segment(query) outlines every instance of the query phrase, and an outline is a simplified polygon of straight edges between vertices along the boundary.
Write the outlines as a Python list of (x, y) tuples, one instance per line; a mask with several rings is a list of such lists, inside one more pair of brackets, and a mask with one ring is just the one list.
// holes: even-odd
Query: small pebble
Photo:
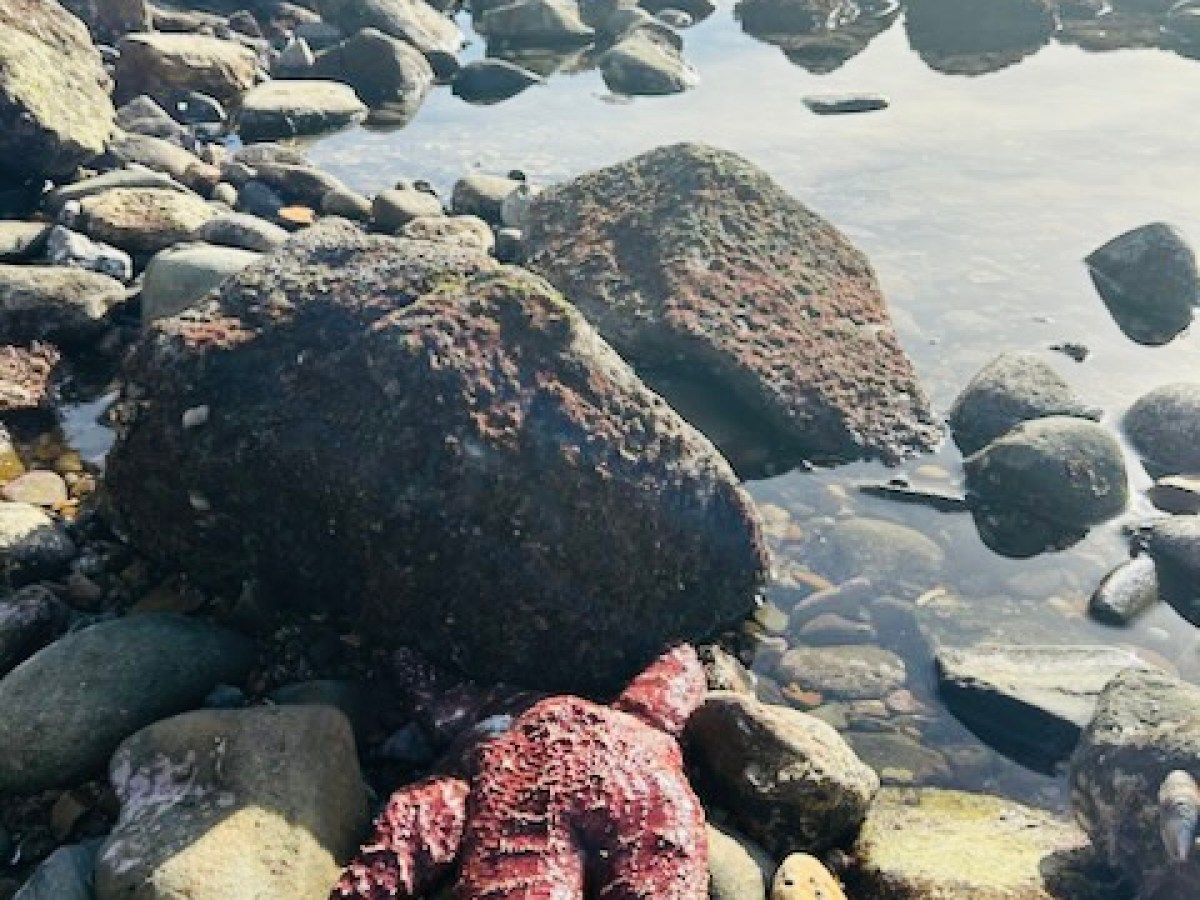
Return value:
[(777, 871), (771, 889), (770, 900), (846, 900), (846, 896), (839, 883), (824, 865), (814, 857), (807, 854), (796, 853), (787, 857)]

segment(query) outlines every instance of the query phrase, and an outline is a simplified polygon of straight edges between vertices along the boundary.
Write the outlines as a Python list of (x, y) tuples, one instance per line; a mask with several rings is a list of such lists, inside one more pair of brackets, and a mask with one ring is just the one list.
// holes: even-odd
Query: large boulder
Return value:
[(542, 280), (453, 245), (365, 235), (343, 222), (308, 228), (273, 256), (228, 281), (217, 300), (155, 325), (132, 360), (122, 413), (127, 420), (108, 464), (107, 486), (133, 541), (154, 558), (183, 567), (203, 583), (231, 590), (256, 577), (265, 591), (293, 606), (344, 611), (370, 636), (416, 643), (430, 655), (481, 677), (555, 688), (606, 688), (620, 683), (674, 639), (699, 638), (747, 611), (766, 561), (752, 504), (712, 445), (648, 389), (562, 298)]
[(10, 178), (56, 178), (70, 174), (81, 163), (102, 152), (114, 126), (115, 111), (106, 91), (108, 78), (84, 25), (55, 2), (44, 0), (6, 0), (0, 7), (0, 183)]
[(349, 85), (327, 80), (280, 80), (267, 82), (248, 92), (244, 97), (238, 120), (238, 131), (245, 140), (260, 141), (333, 131), (359, 121), (366, 117), (368, 110)]
[(146, 187), (142, 188), (119, 188), (85, 197), (81, 202), (80, 226), (90, 237), (117, 247), (143, 260), (166, 248), (186, 241), (206, 223), (219, 215), (219, 211), (196, 195), (164, 188)]
[(65, 345), (87, 342), (106, 329), (106, 314), (125, 299), (125, 288), (120, 282), (107, 276), (69, 267), (0, 265), (0, 333), (6, 341), (45, 340)]
[(1126, 413), (1123, 420), (1123, 428), (1130, 441), (1146, 462), (1147, 466), (1158, 472), (1193, 473), (1200, 471), (1200, 382), (1181, 382), (1158, 387), (1139, 398)]
[[(1188, 824), (1177, 820), (1164, 829), (1158, 798), (1164, 778), (1174, 770), (1200, 774), (1200, 688), (1159, 671), (1130, 669), (1116, 676), (1101, 694), (1096, 714), (1083, 734), (1069, 765), (1071, 797), (1075, 815), (1105, 863), (1129, 876), (1143, 891), (1138, 895), (1159, 900), (1196, 896), (1200, 890), (1200, 856), (1193, 851), (1187, 861), (1177, 864), (1169, 857), (1164, 836)], [(1187, 844), (1195, 837), (1194, 821)]]
[(767, 174), (734, 154), (701, 145), (683, 144), (661, 148), (542, 193), (530, 207), (528, 234), (529, 265), (561, 289), (627, 360), (649, 376), (657, 370), (704, 380), (711, 398), (730, 398), (732, 405), (754, 413), (809, 454), (830, 459), (877, 455), (893, 458), (908, 450), (929, 448), (939, 435), (924, 395), (892, 329), (886, 306), (868, 261), (839, 231), (784, 192)]
[(151, 21), (150, 10), (146, 0), (62, 0), (62, 4), (81, 19), (88, 27), (98, 41), (113, 42), (130, 32), (146, 32), (151, 30)]
[(121, 53), (116, 72), (118, 99), (123, 102), (144, 94), (164, 103), (170, 102), (176, 92), (196, 91), (206, 93), (224, 103), (234, 102), (255, 84), (257, 61), (254, 52), (240, 43), (203, 35), (156, 33), (129, 34), (120, 44)]
[(434, 72), (426, 58), (409, 43), (373, 29), (364, 29), (349, 38), (317, 54), (311, 73), (312, 78), (335, 80), (350, 85), (361, 100), (370, 106), (376, 107), (386, 103), (406, 103), (419, 104), (434, 82)]
[(911, 0), (905, 7), (905, 25), (911, 46), (930, 68), (949, 74), (975, 75), (998, 70), (1018, 62), (1048, 43), (1057, 28), (1056, 4), (1048, 0)]
[(364, 28), (372, 28), (410, 43), (427, 55), (456, 53), (461, 47), (463, 35), (453, 21), (423, 0), (317, 0), (316, 5), (322, 17), (335, 25), (347, 35)]

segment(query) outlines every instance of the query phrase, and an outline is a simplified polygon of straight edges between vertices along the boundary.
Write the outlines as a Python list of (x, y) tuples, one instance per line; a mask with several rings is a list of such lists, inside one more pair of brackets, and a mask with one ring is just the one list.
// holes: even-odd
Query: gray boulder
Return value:
[(793, 851), (823, 852), (857, 831), (880, 784), (875, 773), (862, 763), (841, 737), (826, 723), (790, 708), (767, 705), (745, 695), (729, 692), (711, 692), (690, 720), (685, 736), (702, 785), (710, 786), (713, 797), (730, 810), (738, 827), (778, 857)]
[(1200, 472), (1200, 383), (1185, 382), (1165, 385), (1149, 392), (1137, 400), (1126, 413), (1123, 420), (1123, 428), (1126, 435), (1150, 468), (1157, 472), (1184, 473)]
[(116, 69), (116, 95), (120, 103), (144, 94), (163, 104), (170, 103), (175, 92), (199, 91), (227, 104), (234, 103), (255, 84), (258, 61), (254, 52), (239, 42), (197, 34), (179, 34), (154, 32), (127, 35), (119, 44), (120, 54)]
[(460, 179), (454, 184), (451, 197), (451, 208), (455, 214), (476, 216), (497, 228), (501, 223), (502, 217), (501, 211), (504, 200), (515, 190), (522, 186), (524, 182), (502, 176), (475, 174)]
[(351, 86), (360, 99), (373, 108), (388, 103), (419, 104), (434, 82), (434, 71), (424, 56), (411, 44), (375, 29), (365, 29), (318, 54), (313, 64), (311, 77), (342, 82)]
[(186, 132), (185, 126), (178, 122), (154, 99), (146, 95), (140, 95), (122, 105), (116, 112), (116, 125), (126, 133), (148, 135), (181, 143)]
[(263, 253), (271, 252), (283, 244), (288, 238), (288, 233), (277, 225), (254, 216), (242, 213), (228, 213), (219, 215), (203, 224), (195, 236), (198, 240), (211, 244)]
[(483, 14), (479, 28), (491, 44), (545, 47), (576, 46), (591, 43), (595, 32), (581, 20), (576, 4), (569, 0), (516, 0), (492, 8)]
[(20, 794), (73, 785), (100, 772), (121, 740), (148, 724), (199, 704), (215, 684), (242, 680), (254, 662), (254, 646), (242, 636), (175, 615), (147, 613), (105, 622), (66, 636), (37, 653), (0, 680), (0, 794)]
[(865, 645), (845, 645), (847, 646), (796, 647), (785, 652), (777, 664), (777, 677), (780, 682), (801, 691), (815, 693), (824, 701), (881, 699), (904, 685), (907, 673), (903, 660), (895, 654), (880, 647)]
[(47, 194), (43, 203), (44, 208), (50, 215), (59, 216), (67, 205), (76, 202), (81, 204), (84, 199), (117, 189), (136, 189), (149, 188), (167, 190), (185, 194), (191, 193), (187, 188), (166, 174), (138, 168), (115, 170), (59, 187)]
[(109, 766), (111, 782), (121, 804), (120, 820), (100, 851), (96, 869), (96, 900), (227, 900), (234, 897), (277, 897), (292, 900), (323, 900), (369, 824), (367, 804), (350, 725), (341, 713), (325, 705), (195, 711), (153, 724), (123, 742)]
[(948, 418), (954, 440), (964, 455), (972, 454), (1024, 421), (1051, 416), (1071, 416), (1096, 420), (1101, 412), (1080, 402), (1064, 379), (1048, 365), (1032, 353), (1006, 352), (996, 357), (980, 370), (958, 396), (950, 410)]
[(664, 40), (648, 29), (638, 28), (607, 50), (598, 58), (597, 63), (607, 87), (615, 93), (638, 96), (656, 96), (678, 93), (698, 86), (700, 79), (696, 70), (682, 58), (680, 50), (669, 41)]
[(146, 269), (141, 295), (141, 318), (143, 327), (158, 319), (173, 316), (193, 306), (232, 276), (247, 266), (262, 258), (261, 254), (245, 250), (202, 243), (188, 243), (176, 245), (160, 252), (151, 259)]
[(334, 131), (365, 119), (368, 110), (350, 86), (333, 81), (313, 80), (268, 81), (247, 93), (243, 99), (238, 122), (238, 131), (245, 140), (268, 140)]
[(1160, 597), (1192, 624), (1200, 628), (1200, 519), (1194, 516), (1172, 516), (1152, 523), (1145, 537), (1146, 551), (1154, 563)]
[(808, 565), (835, 584), (840, 584), (852, 578), (864, 577), (878, 587), (910, 588), (922, 592), (936, 582), (943, 568), (945, 554), (939, 545), (919, 531), (891, 521), (862, 517), (853, 517), (839, 521), (805, 545), (805, 558)]
[(394, 234), (398, 232), (411, 221), (423, 217), (431, 217), (444, 215), (441, 202), (435, 195), (414, 189), (402, 188), (382, 191), (375, 197), (372, 206), (372, 217), (375, 229), (386, 234)]
[(0, 331), (6, 341), (19, 342), (42, 340), (65, 346), (87, 343), (106, 329), (106, 314), (125, 299), (125, 288), (119, 281), (104, 275), (67, 267), (0, 265)]
[(317, 8), (324, 19), (340, 28), (344, 34), (352, 34), (364, 28), (373, 28), (392, 36), (406, 41), (428, 56), (432, 54), (456, 54), (461, 47), (464, 37), (454, 22), (422, 0), (317, 0)]
[(115, 246), (131, 254), (136, 260), (143, 261), (167, 247), (190, 240), (192, 235), (208, 221), (218, 215), (218, 211), (196, 195), (158, 187), (116, 188), (84, 197), (81, 201), (80, 229), (93, 239)]
[(500, 59), (485, 59), (471, 62), (463, 67), (455, 74), (452, 85), (453, 94), (469, 103), (485, 105), (501, 102), (514, 96), (534, 84), (543, 83), (544, 79), (539, 75), (509, 61)]
[(130, 255), (121, 250), (60, 226), (55, 226), (50, 232), (46, 241), (45, 258), (51, 265), (72, 267), (95, 272), (126, 283), (133, 279), (133, 265)]
[[(382, 641), (413, 641), (438, 661), (464, 666), (478, 677), (556, 688), (595, 689), (619, 684), (673, 640), (699, 637), (746, 612), (766, 562), (752, 505), (713, 446), (653, 394), (545, 281), (449, 244), (367, 236), (347, 223), (330, 222), (308, 229), (266, 260), (227, 282), (217, 301), (155, 325), (132, 360), (124, 413), (131, 416), (108, 460), (107, 485), (133, 542), (154, 558), (185, 569), (205, 584), (235, 587), (256, 577), (265, 593), (292, 607), (338, 609), (370, 619), (364, 634)], [(211, 408), (205, 424), (185, 430), (182, 415), (202, 401)], [(354, 447), (355, 466), (344, 466), (346, 449)]]

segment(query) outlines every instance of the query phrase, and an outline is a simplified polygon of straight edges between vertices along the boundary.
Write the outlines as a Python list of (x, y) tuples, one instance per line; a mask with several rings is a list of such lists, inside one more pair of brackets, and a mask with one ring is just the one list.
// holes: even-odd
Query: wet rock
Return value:
[(0, 9), (0, 184), (10, 178), (56, 178), (69, 175), (77, 166), (100, 153), (112, 131), (115, 112), (107, 93), (108, 78), (84, 24), (57, 4), (35, 0), (7, 0)]
[(1091, 253), (1085, 261), (1096, 288), (1117, 324), (1128, 337), (1138, 343), (1156, 345), (1167, 343), (1190, 324), (1194, 307), (1200, 302), (1200, 280), (1194, 251), (1183, 235), (1169, 223), (1155, 222), (1123, 233)]
[(113, 43), (129, 32), (146, 32), (151, 30), (151, 19), (146, 0), (64, 0), (63, 5), (82, 20), (98, 42)]
[(337, 130), (360, 121), (366, 116), (367, 108), (349, 86), (332, 81), (293, 80), (267, 82), (251, 90), (243, 99), (238, 124), (239, 132), (245, 140), (260, 140), (322, 133)]
[(462, 215), (456, 216), (435, 215), (437, 216), (421, 216), (410, 220), (402, 227), (400, 234), (407, 238), (418, 240), (444, 241), (459, 245), (467, 249), (487, 253), (491, 252), (495, 244), (493, 232), (487, 223), (475, 216)]
[(1101, 426), (1083, 419), (1055, 416), (1025, 422), (963, 461), (968, 487), (978, 504), (985, 508), (1019, 511), (1031, 518), (1065, 530), (1082, 530), (1122, 512), (1128, 500), (1127, 476), (1121, 451), (1114, 437)]
[(490, 9), (482, 17), (479, 30), (488, 37), (489, 44), (537, 46), (542, 47), (575, 46), (591, 43), (595, 32), (582, 21), (576, 5), (570, 0), (516, 0)]
[(321, 211), (323, 215), (340, 217), (356, 221), (365, 222), (370, 220), (372, 212), (372, 201), (357, 192), (343, 188), (327, 192), (321, 199)]
[(905, 6), (905, 26), (911, 46), (926, 64), (937, 71), (949, 74), (972, 75), (998, 70), (1020, 61), (1049, 42), (1057, 27), (1054, 4), (1045, 0), (914, 0)]
[(836, 95), (812, 95), (802, 98), (805, 105), (813, 112), (820, 115), (833, 115), (863, 113), (886, 109), (889, 105), (887, 98), (878, 94), (840, 94)]
[(152, 136), (180, 143), (186, 133), (186, 128), (172, 117), (162, 106), (149, 96), (139, 95), (126, 103), (117, 110), (116, 124), (123, 132)]
[(683, 59), (678, 49), (669, 43), (659, 39), (644, 29), (638, 29), (598, 57), (597, 64), (607, 87), (615, 93), (638, 96), (653, 96), (675, 94), (699, 85), (699, 76), (695, 69)]
[(1200, 628), (1200, 520), (1192, 516), (1174, 516), (1153, 522), (1145, 538), (1146, 552), (1154, 562), (1160, 597), (1192, 624)]
[(859, 645), (822, 647), (796, 647), (784, 653), (778, 664), (778, 676), (781, 681), (795, 685), (799, 690), (815, 692), (826, 699), (880, 699), (904, 685), (906, 672), (903, 660), (889, 651), (878, 647)]
[(196, 126), (220, 126), (228, 122), (228, 115), (223, 104), (216, 98), (199, 91), (189, 91), (175, 99), (173, 106), (176, 116), (185, 124)]
[[(61, 359), (61, 353), (53, 345), (34, 341), (30, 346), (0, 345), (0, 412), (41, 409), (51, 406), (54, 400), (53, 383), (57, 366)], [(0, 456), (11, 461), (14, 455), (5, 433), (0, 432)]]
[(820, 851), (838, 844), (858, 828), (878, 788), (878, 780), (830, 726), (808, 715), (787, 708), (764, 704), (741, 694), (713, 691), (689, 721), (686, 737), (702, 781), (710, 786), (715, 797), (731, 811), (739, 828), (779, 856), (792, 851)]
[(1149, 668), (1153, 665), (1129, 650), (1105, 646), (1050, 646), (986, 644), (964, 649), (942, 648), (935, 655), (939, 690), (949, 709), (988, 743), (1038, 768), (1049, 769), (1069, 756), (1091, 717), (1102, 689), (1117, 673), (1129, 668)]
[(391, 102), (406, 102), (419, 104), (434, 82), (434, 72), (426, 58), (413, 45), (374, 29), (365, 29), (318, 54), (312, 68), (312, 77), (342, 82), (350, 85), (361, 100), (373, 108)]
[(340, 28), (344, 34), (351, 34), (363, 28), (375, 28), (384, 33), (406, 41), (428, 56), (435, 53), (456, 54), (462, 45), (462, 34), (454, 23), (422, 0), (317, 0), (318, 10), (324, 19)]
[(55, 226), (50, 232), (46, 242), (45, 259), (53, 265), (77, 268), (101, 274), (125, 283), (133, 280), (133, 264), (129, 255), (121, 250), (60, 226)]
[[(1033, 809), (1001, 797), (928, 788), (885, 788), (881, 790), (866, 819), (852, 854), (852, 867), (844, 876), (849, 896), (895, 900), (928, 900), (957, 897), (987, 900), (1063, 900), (1062, 885), (1069, 883), (1087, 841), (1077, 827), (1044, 811)], [(1074, 895), (1074, 900), (1101, 897), (1100, 893)]]
[(0, 331), (7, 341), (24, 342), (42, 340), (65, 346), (87, 343), (107, 328), (106, 313), (125, 299), (125, 288), (120, 282), (103, 275), (66, 267), (0, 265)]
[(1123, 430), (1149, 467), (1159, 473), (1200, 472), (1200, 383), (1184, 382), (1165, 385), (1149, 392), (1137, 400), (1126, 413), (1123, 420)]
[(158, 319), (173, 316), (193, 306), (239, 271), (262, 258), (261, 254), (241, 249), (201, 243), (184, 243), (164, 250), (154, 256), (147, 265), (141, 296), (141, 318), (143, 327)]
[(48, 470), (33, 470), (19, 476), (0, 488), (0, 497), (9, 502), (25, 503), (45, 508), (52, 509), (66, 502), (68, 498), (67, 489), (62, 477), (58, 473)]
[(789, 855), (781, 864), (774, 878), (771, 891), (771, 900), (846, 900), (846, 896), (839, 883), (822, 863), (811, 855), (798, 853)]
[(217, 210), (195, 195), (159, 188), (120, 188), (86, 197), (81, 201), (80, 228), (92, 238), (115, 246), (143, 260), (168, 247), (190, 240), (192, 235), (208, 221), (218, 215)]
[(1096, 420), (1100, 417), (1100, 411), (1079, 401), (1066, 381), (1033, 353), (1005, 352), (996, 357), (980, 370), (958, 396), (951, 408), (948, 417), (953, 439), (964, 455), (972, 454), (1022, 422), (1050, 416), (1069, 416)]
[(0, 263), (22, 262), (37, 256), (45, 245), (51, 226), (42, 222), (0, 221)]
[(679, 9), (667, 8), (657, 13), (655, 17), (660, 21), (672, 28), (677, 29), (684, 29), (693, 25), (696, 21), (691, 14)]
[(1159, 478), (1147, 493), (1151, 501), (1158, 510), (1178, 515), (1193, 515), (1200, 514), (1200, 477), (1186, 475), (1176, 475)]
[(198, 34), (171, 34), (154, 32), (127, 35), (119, 44), (120, 55), (116, 68), (116, 95), (120, 103), (144, 94), (163, 104), (169, 104), (176, 92), (200, 91), (224, 103), (236, 103), (255, 83), (258, 63), (254, 52), (237, 41), (225, 40)]
[(775, 866), (763, 850), (745, 839), (717, 827), (710, 822), (706, 829), (708, 844), (709, 868), (709, 900), (766, 900), (768, 886)]
[(523, 182), (511, 178), (481, 174), (468, 176), (457, 181), (454, 186), (451, 197), (451, 209), (455, 214), (475, 216), (494, 226), (499, 226), (502, 222), (501, 208), (504, 200), (515, 190), (522, 186)]
[(324, 898), (370, 821), (350, 725), (341, 713), (325, 705), (193, 711), (149, 726), (121, 744), (110, 765), (110, 779), (122, 806), (119, 822), (102, 847), (96, 866), (96, 900), (166, 900), (185, 896), (195, 900), (225, 900), (232, 897)]
[(484, 104), (497, 103), (515, 96), (530, 86), (545, 81), (542, 77), (507, 60), (495, 59), (485, 59), (472, 62), (461, 68), (453, 78), (452, 93), (469, 103)]
[(504, 197), (500, 205), (500, 218), (503, 226), (512, 229), (523, 229), (528, 225), (529, 209), (534, 199), (542, 190), (524, 182), (519, 184)]
[[(482, 678), (578, 689), (619, 683), (671, 640), (701, 636), (747, 612), (765, 561), (750, 503), (710, 444), (654, 396), (544, 281), (450, 245), (364, 235), (347, 223), (320, 223), (226, 284), (218, 303), (159, 324), (142, 344), (129, 377), (137, 413), (109, 458), (106, 482), (133, 541), (152, 557), (183, 566), (203, 583), (237, 585), (256, 575), (265, 593), (304, 606), (370, 605), (370, 634), (387, 641), (410, 638), (436, 659), (463, 665)], [(181, 415), (207, 397), (213, 410), (203, 427), (182, 430)], [(354, 447), (355, 466), (343, 465), (348, 447)]]
[(1147, 556), (1139, 556), (1121, 564), (1108, 573), (1097, 587), (1089, 600), (1089, 614), (1098, 621), (1115, 626), (1127, 626), (1142, 613), (1158, 602), (1159, 596), (1157, 578), (1154, 562)]
[(1193, 773), (1200, 770), (1200, 689), (1159, 671), (1129, 670), (1116, 676), (1101, 694), (1096, 714), (1082, 736), (1070, 764), (1071, 802), (1077, 818), (1104, 863), (1128, 876), (1147, 898), (1193, 897), (1200, 888), (1200, 856), (1193, 852), (1187, 861), (1179, 865), (1171, 861), (1161, 833), (1162, 822), (1156, 797), (1166, 776), (1175, 769)]
[(380, 192), (374, 199), (372, 207), (372, 216), (375, 227), (378, 231), (389, 234), (397, 233), (412, 220), (422, 217), (441, 216), (443, 212), (441, 202), (435, 195), (412, 189), (391, 189)]
[[(877, 772), (882, 783), (886, 785), (907, 785), (946, 782), (951, 776), (951, 771), (945, 755), (932, 748), (924, 746), (913, 736), (901, 732), (852, 730), (845, 733), (844, 737), (858, 756)], [(870, 723), (878, 723), (881, 719), (876, 716), (857, 716), (858, 721), (853, 723), (853, 727), (863, 727)], [(852, 723), (848, 720), (845, 727), (850, 727)], [(848, 708), (844, 711), (848, 713), (853, 711)]]
[(242, 636), (172, 614), (140, 614), (99, 624), (66, 636), (37, 653), (0, 680), (0, 792), (17, 794), (73, 785), (101, 771), (119, 742), (151, 722), (198, 705), (215, 684), (243, 679), (254, 662), (253, 645)]
[(820, 32), (852, 20), (857, 14), (857, 9), (843, 0), (741, 0), (736, 4), (735, 13), (746, 31), (751, 34), (779, 34)]
[(288, 233), (278, 226), (257, 217), (241, 213), (229, 213), (220, 215), (206, 222), (195, 235), (197, 239), (210, 244), (263, 253), (273, 252), (287, 240)]
[(66, 626), (70, 612), (53, 592), (39, 585), (29, 585), (0, 600), (0, 677), (56, 638)]
[(682, 52), (683, 48), (683, 39), (674, 29), (661, 22), (640, 6), (621, 6), (597, 25), (596, 41), (598, 46), (607, 48), (640, 31), (645, 31), (647, 36)]
[(817, 541), (806, 544), (806, 562), (812, 569), (838, 584), (853, 578), (864, 577), (874, 585), (925, 589), (932, 585), (941, 573), (945, 554), (937, 544), (916, 530), (887, 520), (856, 517), (839, 521)]
[(95, 900), (92, 888), (96, 857), (101, 841), (95, 839), (78, 844), (60, 847), (42, 862), (12, 900)]
[(687, 369), (714, 401), (729, 396), (731, 405), (770, 425), (814, 457), (843, 458), (880, 454), (891, 458), (905, 450), (930, 447), (939, 434), (911, 366), (899, 348), (869, 263), (839, 232), (782, 191), (765, 173), (733, 154), (698, 145), (683, 144), (659, 149), (541, 194), (531, 206), (528, 232), (529, 266), (554, 282), (627, 360), (644, 372)]

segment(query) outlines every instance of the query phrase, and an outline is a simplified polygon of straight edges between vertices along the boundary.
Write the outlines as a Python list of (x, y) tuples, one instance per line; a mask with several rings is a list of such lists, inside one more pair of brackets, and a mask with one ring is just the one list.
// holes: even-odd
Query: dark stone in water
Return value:
[(1160, 597), (1189, 622), (1200, 628), (1200, 519), (1193, 516), (1173, 516), (1150, 524), (1145, 540), (1146, 552), (1154, 561), (1158, 577)]
[(474, 62), (462, 67), (453, 78), (452, 93), (467, 102), (482, 105), (497, 103), (515, 96), (533, 84), (539, 84), (544, 81), (540, 76), (506, 60), (488, 59)]
[(886, 109), (889, 105), (887, 98), (878, 94), (846, 94), (842, 95), (813, 95), (802, 98), (805, 105), (813, 112), (820, 115), (849, 114), (876, 111)]
[(1123, 563), (1108, 573), (1095, 590), (1089, 602), (1089, 612), (1097, 621), (1116, 626), (1126, 626), (1142, 613), (1158, 602), (1158, 585), (1155, 565), (1151, 557), (1142, 555)]
[(910, 0), (906, 4), (905, 24), (911, 46), (932, 69), (950, 74), (971, 75), (999, 70), (1015, 63), (1037, 51), (1049, 42), (1057, 27), (1054, 4), (1048, 0)]
[(1126, 413), (1123, 420), (1123, 430), (1152, 474), (1200, 473), (1200, 382), (1182, 382), (1158, 387), (1139, 398)]

